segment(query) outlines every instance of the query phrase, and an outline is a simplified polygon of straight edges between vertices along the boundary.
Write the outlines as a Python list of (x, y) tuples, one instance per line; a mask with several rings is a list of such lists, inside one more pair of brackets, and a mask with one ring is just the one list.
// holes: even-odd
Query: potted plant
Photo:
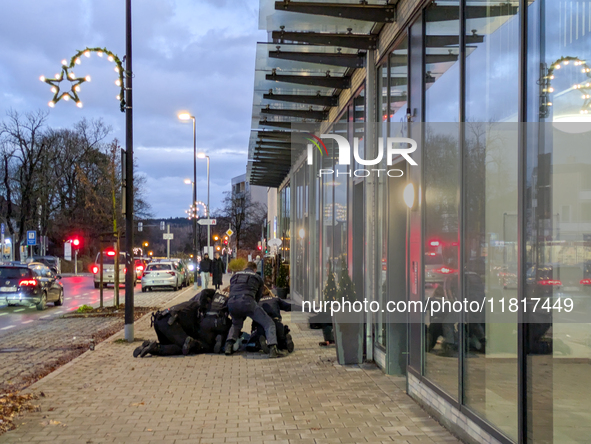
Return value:
[(230, 261), (227, 267), (227, 271), (231, 273), (242, 271), (246, 267), (247, 263), (246, 259), (242, 258), (235, 258)]
[[(350, 312), (347, 305), (347, 309), (335, 313), (333, 317), (333, 324), (334, 334), (337, 352), (337, 359), (340, 365), (360, 364), (363, 360), (363, 343), (364, 321), (363, 312), (355, 313), (352, 307)], [(337, 299), (344, 306), (343, 302), (349, 302), (353, 308), (353, 302), (358, 300), (354, 284), (350, 278), (345, 260), (343, 259), (341, 263)]]
[(277, 296), (282, 299), (286, 299), (289, 292), (289, 266), (286, 264), (280, 264), (279, 270), (277, 278), (276, 283)]

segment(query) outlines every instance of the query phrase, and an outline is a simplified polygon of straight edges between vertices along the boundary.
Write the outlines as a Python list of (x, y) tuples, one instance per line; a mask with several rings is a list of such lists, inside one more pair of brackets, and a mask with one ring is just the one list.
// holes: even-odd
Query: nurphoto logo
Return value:
[[(351, 147), (349, 142), (345, 137), (335, 134), (323, 134), (318, 137), (312, 134), (308, 134), (313, 138), (305, 137), (310, 143), (307, 144), (307, 165), (313, 165), (313, 159), (314, 145), (319, 151), (321, 156), (328, 155), (328, 150), (322, 139), (332, 139), (336, 141), (338, 149), (338, 165), (350, 165), (351, 161)], [(411, 138), (399, 137), (388, 137), (385, 144), (386, 150), (387, 165), (391, 166), (396, 156), (402, 156), (412, 167), (417, 165), (410, 155), (417, 149), (417, 142)], [(319, 170), (318, 176), (336, 174), (337, 177), (343, 175), (359, 177), (367, 177), (374, 173), (380, 176), (381, 173), (385, 173), (390, 177), (400, 177), (404, 175), (403, 171), (399, 169), (388, 169), (380, 168), (347, 170), (343, 171), (323, 168)], [(375, 159), (367, 160), (360, 157), (359, 150), (359, 138), (354, 136), (353, 147), (353, 155), (356, 163), (360, 165), (369, 166), (378, 165), (382, 162), (384, 155), (384, 138), (378, 138), (377, 150), (378, 152)]]

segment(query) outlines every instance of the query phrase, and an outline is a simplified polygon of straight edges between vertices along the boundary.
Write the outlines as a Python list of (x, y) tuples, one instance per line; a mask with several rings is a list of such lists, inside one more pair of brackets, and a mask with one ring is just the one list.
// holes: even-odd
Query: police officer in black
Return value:
[[(279, 349), (286, 349), (290, 354), (294, 349), (294, 344), (288, 327), (282, 323), (281, 311), (292, 311), (292, 304), (282, 299), (275, 296), (269, 289), (265, 287), (261, 298), (257, 304), (273, 319), (275, 324)], [(265, 353), (269, 353), (267, 345), (265, 341), (265, 333), (263, 327), (254, 321), (249, 344), (254, 344), (253, 352), (260, 347)]]
[(274, 321), (265, 312), (258, 304), (263, 292), (264, 282), (261, 276), (256, 274), (257, 265), (253, 262), (248, 262), (246, 269), (233, 275), (230, 282), (230, 296), (228, 302), (229, 312), (232, 318), (232, 325), (226, 342), (225, 351), (226, 355), (232, 355), (234, 344), (238, 338), (243, 325), (244, 320), (249, 317), (254, 321), (260, 324), (265, 330), (266, 343), (269, 348), (269, 358), (285, 357), (286, 353), (277, 349), (277, 335)]
[(231, 322), (228, 316), (228, 301), (229, 293), (218, 289), (206, 302), (204, 315), (200, 322), (199, 329), (198, 339), (202, 345), (205, 352), (212, 352), (217, 354), (221, 352), (231, 327)]
[(157, 356), (186, 355), (190, 353), (202, 353), (206, 351), (199, 337), (200, 323), (204, 313), (204, 304), (198, 297), (211, 290), (204, 290), (197, 296), (188, 301), (182, 303), (165, 310), (154, 313), (152, 319), (155, 331), (159, 341), (146, 341), (140, 346), (134, 350), (133, 357), (144, 357), (148, 354)]

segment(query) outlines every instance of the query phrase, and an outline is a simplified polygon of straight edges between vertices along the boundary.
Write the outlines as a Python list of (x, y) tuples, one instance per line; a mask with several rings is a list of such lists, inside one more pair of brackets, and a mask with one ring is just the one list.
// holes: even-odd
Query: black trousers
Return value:
[(246, 295), (241, 296), (234, 296), (229, 299), (228, 304), (229, 313), (232, 317), (232, 326), (226, 339), (236, 341), (238, 338), (243, 326), (244, 321), (248, 316), (254, 321), (260, 324), (264, 329), (268, 345), (277, 345), (277, 333), (275, 325), (272, 319), (256, 302), (253, 297)]
[(154, 319), (154, 328), (156, 332), (160, 346), (160, 349), (157, 355), (166, 356), (178, 355), (182, 354), (182, 347), (185, 341), (188, 336), (178, 322), (175, 322), (171, 325), (167, 324), (171, 316), (168, 312), (166, 315), (158, 316)]
[(213, 352), (217, 336), (221, 335), (223, 339), (222, 347), (228, 335), (232, 324), (230, 320), (227, 316), (207, 315), (202, 320), (200, 324), (198, 340), (202, 343), (203, 348), (203, 352), (209, 353)]
[[(285, 326), (279, 318), (272, 318), (275, 325), (277, 338), (277, 347), (283, 350), (287, 349), (287, 341), (285, 331)], [(253, 321), (253, 328), (251, 336), (249, 343), (253, 343), (258, 344), (259, 338), (261, 336), (265, 336), (265, 329), (259, 324)]]

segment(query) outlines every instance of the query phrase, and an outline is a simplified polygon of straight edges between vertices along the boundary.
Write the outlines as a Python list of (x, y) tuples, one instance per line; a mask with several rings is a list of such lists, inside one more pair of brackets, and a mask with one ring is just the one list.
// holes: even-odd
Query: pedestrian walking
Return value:
[(200, 263), (200, 270), (202, 285), (202, 289), (207, 289), (209, 286), (211, 270), (211, 264), (212, 262), (207, 253), (205, 253)]
[(245, 270), (236, 273), (232, 276), (230, 284), (230, 296), (228, 302), (228, 306), (229, 312), (232, 318), (232, 325), (226, 343), (225, 354), (230, 355), (233, 353), (234, 345), (240, 334), (245, 318), (249, 317), (254, 321), (261, 325), (265, 331), (266, 343), (269, 349), (269, 357), (274, 358), (286, 356), (286, 352), (277, 349), (277, 335), (275, 323), (258, 304), (263, 293), (264, 284), (262, 277), (256, 274), (256, 264), (253, 262), (249, 262)]
[(214, 289), (219, 290), (223, 282), (223, 274), (225, 274), (225, 267), (224, 263), (220, 257), (219, 251), (214, 253), (214, 258), (211, 264), (212, 284), (213, 282)]

